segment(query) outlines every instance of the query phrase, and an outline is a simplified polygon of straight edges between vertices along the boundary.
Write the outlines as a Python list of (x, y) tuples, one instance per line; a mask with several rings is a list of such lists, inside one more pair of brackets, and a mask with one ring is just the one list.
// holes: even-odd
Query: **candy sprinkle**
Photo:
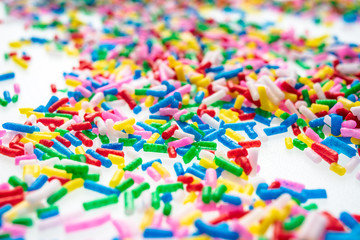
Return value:
[[(29, 45), (40, 45), (50, 54), (61, 54), (78, 59), (78, 65), (63, 74), (65, 89), (59, 89), (49, 76), (49, 93), (54, 94), (39, 106), (24, 106), (18, 111), (27, 118), (24, 122), (1, 122), (0, 153), (3, 162), (13, 160), (21, 174), (8, 176), (8, 182), (0, 184), (0, 239), (26, 239), (36, 231), (39, 239), (44, 231), (60, 227), (67, 236), (83, 231), (96, 239), (106, 238), (101, 234), (113, 234), (111, 239), (171, 238), (185, 239), (360, 239), (360, 215), (343, 212), (337, 217), (315, 200), (329, 197), (325, 189), (310, 189), (303, 184), (279, 177), (268, 183), (261, 176), (258, 154), (264, 146), (269, 146), (277, 138), (282, 140), (283, 147), (303, 157), (308, 165), (323, 163), (316, 171), (324, 170), (329, 177), (340, 178), (352, 174), (359, 180), (360, 112), (359, 96), (360, 92), (360, 49), (358, 44), (341, 42), (337, 37), (298, 35), (294, 28), (282, 30), (273, 21), (261, 25), (246, 18), (253, 11), (272, 11), (282, 18), (284, 12), (328, 26), (337, 21), (358, 25), (360, 4), (356, 1), (257, 1), (234, 3), (230, 1), (93, 1), (36, 1), (5, 1), (8, 17), (22, 19), (26, 30), (30, 27), (40, 34), (9, 42), (5, 58), (21, 71), (31, 71), (30, 60), (36, 62), (25, 51)], [(21, 85), (14, 83), (14, 94), (4, 89), (0, 105), (5, 106), (18, 100)], [(15, 78), (14, 72), (0, 73), (0, 82)], [(56, 33), (51, 38), (40, 33), (49, 29)], [(108, 231), (91, 230), (104, 225), (113, 229)], [(86, 18), (93, 18), (99, 21), (97, 25)], [(72, 208), (67, 213), (64, 204)], [(83, 201), (77, 205), (75, 199)]]

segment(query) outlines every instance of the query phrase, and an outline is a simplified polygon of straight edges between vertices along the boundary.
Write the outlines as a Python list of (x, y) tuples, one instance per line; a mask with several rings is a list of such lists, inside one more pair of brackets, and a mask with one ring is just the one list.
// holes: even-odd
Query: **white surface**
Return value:
[[(306, 184), (307, 189), (320, 188), (326, 188), (328, 195), (328, 200), (308, 201), (308, 203), (314, 202), (318, 204), (320, 208), (330, 211), (338, 216), (339, 212), (344, 211), (360, 213), (359, 201), (360, 197), (360, 182), (356, 180), (354, 174), (341, 177), (330, 171), (328, 164), (323, 161), (319, 164), (314, 163), (306, 157), (304, 153), (297, 149), (289, 150), (285, 148), (284, 139), (287, 133), (269, 138), (269, 141), (263, 144), (260, 150), (259, 163), (261, 169), (259, 175), (265, 178), (269, 184), (276, 178), (286, 179)], [(0, 24), (0, 74), (12, 69), (16, 74), (15, 80), (0, 82), (1, 95), (4, 90), (10, 90), (12, 95), (14, 82), (20, 83), (21, 91), (19, 102), (15, 104), (11, 103), (6, 108), (0, 107), (0, 124), (7, 121), (22, 122), (26, 119), (18, 113), (18, 107), (36, 107), (47, 102), (51, 95), (50, 84), (55, 83), (60, 90), (66, 87), (62, 76), (63, 71), (70, 71), (72, 67), (77, 65), (77, 60), (61, 54), (54, 56), (49, 55), (42, 46), (31, 46), (24, 49), (32, 58), (28, 69), (24, 70), (17, 66), (11, 61), (4, 62), (3, 53), (9, 52), (8, 42), (24, 37), (37, 36), (51, 36), (53, 32), (24, 31), (21, 21), (7, 20), (5, 24)], [(360, 42), (360, 27), (355, 25), (345, 26), (340, 23), (330, 29), (313, 25), (310, 20), (304, 20), (292, 17), (285, 17), (280, 26), (284, 28), (295, 25), (297, 33), (303, 33), (308, 30), (317, 36), (326, 33), (335, 33), (344, 41)], [(59, 201), (60, 215), (82, 209), (82, 202), (87, 201), (101, 197), (102, 195), (82, 189), (73, 192)], [(101, 239), (109, 239), (116, 236), (116, 232), (109, 222), (102, 227), (67, 235), (66, 239)], [(64, 239), (65, 235), (62, 226), (39, 232), (35, 227), (28, 232), (28, 239)], [(20, 168), (14, 166), (13, 160), (0, 155), (0, 182), (6, 182), (9, 176), (14, 174), (21, 176)], [(123, 217), (123, 199), (121, 196), (119, 204), (92, 211), (88, 215), (96, 216), (99, 212), (112, 212), (113, 216)], [(175, 161), (165, 158), (163, 154), (148, 155), (142, 155), (144, 162), (160, 157), (173, 175), (172, 165)], [(115, 166), (102, 172), (100, 182), (107, 184), (115, 170)], [(268, 13), (261, 16), (261, 21), (278, 19), (275, 14)], [(136, 213), (126, 221), (130, 222), (142, 216)], [(340, 160), (341, 165), (349, 160), (345, 157)], [(256, 15), (251, 18), (258, 20), (260, 15)], [(173, 206), (175, 211), (179, 211), (179, 207)]]

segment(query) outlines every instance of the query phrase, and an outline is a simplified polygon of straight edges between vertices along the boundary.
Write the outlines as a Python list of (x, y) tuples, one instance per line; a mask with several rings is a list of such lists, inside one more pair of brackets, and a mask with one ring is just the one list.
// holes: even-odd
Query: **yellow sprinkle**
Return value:
[(33, 140), (38, 142), (42, 139), (45, 139), (50, 140), (54, 138), (59, 135), (61, 134), (58, 132), (35, 132), (31, 134), (26, 134), (26, 137)]
[[(197, 81), (196, 85), (202, 87), (206, 87), (211, 83), (211, 79), (208, 77), (206, 77), (202, 79), (198, 81)], [(209, 95), (208, 94), (208, 93), (206, 94), (205, 92), (205, 96)]]
[(215, 162), (207, 159), (202, 159), (199, 161), (199, 165), (205, 168), (211, 168), (216, 169), (217, 167), (218, 166), (214, 163)]
[(182, 225), (189, 226), (193, 224), (195, 220), (202, 217), (202, 212), (199, 210), (197, 210), (191, 213), (186, 215), (180, 219), (180, 224)]
[(202, 182), (202, 179), (199, 178), (189, 173), (185, 173), (184, 177), (185, 176), (189, 176), (193, 177), (193, 182), (191, 183), (196, 184)]
[(234, 104), (234, 108), (237, 109), (241, 109), (243, 103), (245, 99), (246, 98), (242, 95), (238, 95), (236, 98), (236, 100)]
[(38, 144), (38, 142), (32, 139), (25, 137), (24, 137), (19, 141), (23, 143), (28, 143), (29, 142), (35, 144), (33, 145)]
[(56, 176), (64, 178), (71, 179), (72, 175), (73, 174), (68, 173), (64, 170), (52, 168), (48, 166), (46, 166), (42, 168), (40, 172), (50, 177), (52, 176)]
[(147, 143), (155, 143), (155, 142), (160, 136), (160, 134), (159, 133), (156, 133), (152, 134), (152, 135), (147, 141)]
[(120, 131), (124, 130), (126, 126), (130, 125), (131, 126), (135, 124), (135, 118), (129, 118), (120, 122), (116, 122), (113, 127), (113, 129)]
[(191, 83), (195, 84), (200, 80), (204, 78), (205, 77), (201, 74), (199, 74), (191, 76), (189, 80), (190, 80)]
[(360, 145), (360, 139), (358, 139), (353, 137), (350, 139), (352, 143), (356, 145)]
[(124, 175), (124, 170), (122, 169), (117, 169), (114, 174), (110, 181), (109, 186), (113, 188), (115, 188), (120, 182)]
[(266, 203), (262, 200), (258, 199), (260, 200), (256, 200), (253, 205), (255, 207), (253, 208), (260, 207), (266, 207)]
[(347, 111), (348, 109), (349, 111), (352, 106), (353, 102), (343, 97), (339, 97), (338, 100), (339, 103), (340, 101), (343, 105), (345, 109), (346, 107)]
[(74, 191), (74, 190), (79, 188), (83, 186), (84, 184), (84, 179), (80, 178), (76, 178), (76, 179), (69, 181), (62, 186), (67, 189), (68, 192)]
[(221, 176), (217, 181), (218, 186), (219, 185), (222, 184), (226, 186), (227, 188), (227, 192), (231, 192), (230, 191), (235, 189), (236, 188), (241, 187), (238, 184), (230, 180), (222, 178)]
[(311, 80), (306, 77), (300, 77), (299, 80), (299, 82), (305, 85), (307, 85), (311, 88), (312, 88), (314, 84)]
[(259, 86), (258, 89), (258, 91), (260, 99), (261, 106), (260, 108), (266, 111), (273, 112), (275, 109), (276, 108), (274, 104), (269, 100), (267, 96), (265, 87), (263, 86)]
[(167, 169), (158, 162), (154, 162), (152, 165), (152, 167), (163, 177), (161, 178), (165, 178), (170, 177), (170, 174)]
[(311, 106), (310, 110), (314, 113), (317, 113), (323, 111), (329, 111), (329, 107), (328, 105), (316, 104), (313, 103)]
[(11, 59), (18, 65), (24, 69), (27, 69), (28, 67), (28, 63), (23, 59), (16, 56), (11, 57)]
[(82, 146), (79, 146), (75, 148), (75, 154), (85, 154), (85, 151)]
[(342, 166), (337, 163), (335, 163), (335, 162), (331, 164), (329, 168), (332, 171), (341, 176), (342, 176), (346, 173), (346, 169)]
[(147, 107), (151, 107), (153, 104), (155, 98), (152, 96), (147, 96), (145, 100), (145, 106)]
[(66, 79), (65, 84), (72, 87), (76, 87), (82, 84), (81, 82), (73, 79)]
[(30, 203), (26, 201), (22, 201), (11, 208), (8, 212), (4, 213), (3, 218), (4, 220), (9, 221), (13, 220), (15, 218), (20, 214), (18, 213), (22, 213), (24, 212), (30, 207)]
[(183, 204), (192, 203), (196, 200), (197, 196), (195, 192), (190, 192), (186, 197), (184, 200)]
[(116, 165), (125, 164), (125, 161), (123, 157), (121, 156), (116, 155), (112, 154), (109, 154), (108, 157), (111, 162)]
[(159, 119), (148, 119), (144, 121), (145, 123), (150, 125), (151, 123), (155, 123), (164, 124), (168, 121), (160, 119)]
[(298, 95), (294, 94), (288, 92), (284, 92), (285, 96), (285, 99), (289, 99), (290, 101), (295, 102), (297, 101), (297, 96)]
[(20, 115), (21, 114), (25, 114), (29, 112), (35, 110), (32, 108), (19, 108)]
[(324, 84), (322, 88), (323, 92), (327, 92), (328, 91), (334, 86), (335, 82), (332, 80), (329, 81), (325, 84)]
[(314, 142), (313, 140), (308, 137), (303, 133), (301, 133), (296, 137), (303, 142), (309, 147), (311, 147), (311, 146)]
[(36, 178), (40, 175), (40, 166), (38, 165), (25, 165), (23, 169), (23, 177), (24, 179), (25, 175), (31, 175)]
[(19, 41), (12, 41), (14, 42), (10, 42), (9, 45), (10, 47), (15, 48), (21, 48), (22, 47), (22, 43)]
[(229, 128), (227, 128), (226, 131), (225, 135), (237, 142), (239, 142), (245, 140), (245, 137), (233, 130)]
[(292, 139), (290, 137), (286, 137), (285, 140), (285, 144), (287, 149), (292, 149), (294, 147), (293, 144)]
[(183, 105), (188, 105), (190, 100), (190, 98), (189, 94), (185, 94), (183, 97), (182, 102)]
[(140, 229), (143, 230), (151, 225), (152, 223), (153, 218), (155, 213), (155, 209), (151, 207), (146, 210), (142, 220), (140, 224)]
[(187, 81), (186, 80), (183, 67), (181, 66), (176, 66), (175, 69), (176, 75), (178, 80), (183, 82)]
[(283, 110), (279, 109), (277, 109), (274, 114), (276, 117), (280, 118), (280, 116), (285, 112)]
[(248, 183), (244, 188), (243, 193), (248, 195), (251, 196), (253, 194), (254, 190), (254, 188), (252, 184)]
[(35, 115), (37, 119), (42, 118), (45, 116), (44, 114), (39, 112), (30, 111), (26, 113), (26, 116), (29, 117), (32, 115)]

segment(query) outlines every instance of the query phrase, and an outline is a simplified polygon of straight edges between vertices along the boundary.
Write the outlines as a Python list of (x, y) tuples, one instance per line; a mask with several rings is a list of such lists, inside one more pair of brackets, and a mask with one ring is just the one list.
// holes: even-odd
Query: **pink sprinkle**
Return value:
[(6, 134), (6, 130), (0, 130), (0, 137), (2, 137)]
[(96, 93), (100, 92), (104, 92), (102, 91), (113, 88), (120, 89), (121, 86), (126, 83), (130, 83), (132, 81), (132, 77), (128, 77), (118, 82), (110, 84), (107, 85), (96, 89), (95, 91)]
[(233, 230), (239, 233), (240, 237), (241, 235), (243, 239), (245, 239), (249, 240), (253, 239), (253, 237), (251, 233), (244, 227), (239, 223), (236, 221), (234, 221), (234, 223), (232, 227)]
[(230, 204), (222, 204), (224, 205), (219, 205), (218, 210), (220, 214), (222, 214), (226, 213), (230, 211), (239, 210), (243, 208), (240, 206), (238, 206)]
[(80, 92), (84, 97), (89, 98), (92, 94), (93, 93), (84, 87), (80, 85), (76, 87), (75, 90)]
[(146, 171), (147, 171), (147, 173), (153, 180), (157, 182), (158, 181), (161, 179), (161, 175), (152, 167), (148, 167)]
[(173, 116), (175, 120), (179, 120), (181, 115), (183, 115), (189, 112), (185, 109), (182, 110), (178, 112)]
[(10, 189), (10, 185), (7, 183), (3, 183), (1, 184), (0, 185), (0, 190), (9, 190)]
[(157, 228), (155, 227), (160, 227), (162, 222), (163, 216), (163, 214), (161, 213), (155, 213), (153, 219), (151, 226)]
[(27, 227), (22, 225), (8, 223), (4, 222), (6, 223), (3, 223), (2, 230), (4, 232), (10, 232), (11, 236), (13, 237), (17, 237), (24, 236), (26, 233)]
[(305, 132), (306, 136), (307, 136), (311, 139), (317, 142), (320, 142), (321, 140), (321, 139), (311, 128), (307, 128)]
[(72, 97), (69, 99), (69, 104), (70, 102), (71, 106), (76, 106), (74, 105), (78, 102)]
[(181, 87), (177, 89), (173, 92), (170, 93), (165, 96), (165, 97), (169, 97), (169, 96), (173, 95), (174, 92), (178, 92), (182, 95), (183, 95), (190, 92), (191, 90), (191, 85), (189, 84), (186, 85)]
[(175, 230), (178, 229), (179, 225), (179, 221), (173, 217), (170, 217), (170, 216), (166, 218), (166, 222), (171, 228), (171, 229)]
[(143, 139), (148, 139), (152, 136), (152, 132), (148, 131), (145, 131), (137, 130), (133, 133), (136, 135), (140, 135), (142, 138)]
[(183, 238), (187, 236), (188, 236), (189, 232), (188, 228), (182, 227), (178, 228), (175, 231), (175, 237), (178, 238)]
[(334, 113), (336, 113), (336, 110), (342, 108), (343, 108), (343, 104), (340, 102), (336, 103), (329, 111), (329, 114)]
[(134, 173), (129, 171), (125, 171), (125, 176), (124, 174), (125, 179), (131, 178), (133, 179), (135, 183), (139, 184), (143, 182), (145, 181), (143, 180), (145, 180), (143, 176), (135, 174)]
[(356, 127), (357, 125), (357, 123), (353, 120), (348, 120), (341, 123), (343, 124), (341, 126), (345, 128), (350, 128), (352, 129)]
[(34, 154), (26, 154), (28, 155), (19, 156), (15, 157), (15, 165), (19, 165), (19, 162), (22, 160), (26, 160), (37, 159), (36, 155)]
[(205, 183), (208, 186), (212, 186), (210, 187), (215, 188), (217, 184), (217, 175), (215, 169), (209, 168), (206, 170)]
[(121, 118), (118, 116), (109, 112), (105, 111), (104, 110), (101, 115), (104, 120), (111, 119), (115, 122), (120, 121), (121, 121)]
[(99, 129), (98, 128), (94, 128), (93, 127), (92, 132), (98, 135), (99, 133)]
[(341, 135), (344, 137), (353, 137), (359, 139), (360, 137), (360, 130), (358, 129), (342, 128), (341, 129)]
[(99, 217), (94, 218), (80, 222), (75, 223), (71, 223), (65, 224), (65, 231), (68, 233), (83, 230), (90, 228), (96, 227), (101, 225), (111, 220), (111, 217), (109, 213), (106, 213)]
[(172, 116), (178, 112), (179, 112), (179, 110), (174, 108), (160, 108), (159, 110), (159, 114), (165, 116)]
[(131, 230), (126, 221), (120, 220), (113, 220), (115, 219), (111, 220), (112, 223), (116, 229), (120, 237), (125, 239), (126, 238), (131, 238), (132, 236)]
[(184, 137), (186, 138), (183, 138), (179, 140), (173, 141), (168, 143), (169, 146), (174, 146), (172, 147), (178, 148), (186, 146), (191, 144), (195, 141), (193, 139), (189, 137)]
[(19, 94), (21, 90), (20, 89), (20, 85), (17, 83), (16, 83), (13, 85), (15, 94)]

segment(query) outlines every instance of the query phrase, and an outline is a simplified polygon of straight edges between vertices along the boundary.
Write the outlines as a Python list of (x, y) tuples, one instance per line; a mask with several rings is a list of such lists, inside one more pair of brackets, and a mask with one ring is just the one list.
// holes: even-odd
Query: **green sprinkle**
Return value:
[(100, 135), (99, 133), (99, 137), (102, 144), (109, 144), (110, 142), (110, 140), (107, 135)]
[(52, 118), (57, 117), (61, 117), (71, 119), (74, 117), (70, 114), (54, 113), (45, 113), (45, 117), (49, 117)]
[(57, 128), (53, 131), (55, 132), (59, 132), (61, 136), (63, 136), (70, 131), (62, 129), (58, 128)]
[(183, 160), (185, 164), (186, 164), (192, 161), (193, 157), (194, 159), (195, 157), (196, 156), (198, 152), (196, 147), (194, 146), (192, 146), (185, 154), (183, 157)]
[(139, 167), (142, 163), (143, 159), (142, 161), (142, 157), (141, 159), (140, 157), (136, 159), (131, 162), (125, 167), (122, 169), (125, 171), (132, 171)]
[(204, 188), (203, 186), (202, 193), (202, 199), (203, 203), (208, 204), (210, 203), (212, 197), (211, 193), (212, 191), (211, 186), (205, 186)]
[(165, 216), (169, 216), (171, 213), (172, 207), (170, 203), (168, 202), (169, 203), (165, 203), (164, 206), (163, 213)]
[(144, 191), (150, 189), (150, 184), (147, 182), (143, 182), (131, 191), (134, 198), (138, 198), (141, 194)]
[(27, 226), (29, 227), (33, 225), (33, 222), (31, 218), (27, 218), (23, 217), (24, 218), (17, 218), (12, 221), (13, 224), (15, 224)]
[(305, 216), (303, 215), (299, 215), (295, 216), (291, 218), (287, 221), (283, 223), (284, 230), (289, 231), (293, 230), (300, 226), (301, 226), (301, 225), (305, 219)]
[(151, 198), (151, 206), (156, 210), (160, 208), (160, 204), (161, 202), (160, 197), (157, 191), (153, 192), (152, 191)]
[(115, 188), (121, 192), (124, 192), (125, 191), (129, 188), (134, 184), (134, 180), (131, 178), (129, 178), (127, 179), (117, 186)]
[(119, 138), (118, 141), (119, 143), (123, 143), (124, 145), (122, 146), (130, 147), (128, 146), (133, 146), (137, 141), (137, 139), (135, 138)]
[(130, 215), (134, 212), (135, 208), (134, 203), (134, 197), (132, 191), (130, 192), (128, 191), (124, 193), (124, 197), (125, 213), (126, 215)]
[(9, 176), (8, 182), (10, 185), (14, 187), (21, 186), (25, 192), (27, 189), (27, 184), (18, 177), (16, 176), (11, 176), (10, 178)]
[(215, 164), (218, 166), (231, 173), (238, 177), (242, 175), (244, 169), (231, 162), (221, 157), (215, 156)]
[(83, 203), (83, 206), (86, 211), (88, 211), (94, 209), (99, 208), (113, 204), (118, 203), (118, 199), (117, 195), (114, 194), (103, 198), (91, 201)]
[(220, 185), (215, 189), (213, 194), (212, 195), (212, 200), (217, 203), (218, 202), (219, 202), (223, 194), (227, 191), (227, 187), (224, 185), (222, 184)]
[(87, 130), (83, 130), (82, 133), (92, 140), (94, 140), (97, 136), (98, 135), (92, 132)]
[(183, 183), (179, 182), (178, 183), (174, 183), (168, 184), (159, 185), (156, 190), (159, 193), (164, 193), (175, 192), (180, 189), (183, 189)]
[(307, 147), (306, 143), (305, 143), (300, 140), (296, 138), (294, 138), (293, 141), (293, 145), (302, 151), (307, 148)]
[(55, 203), (67, 194), (68, 191), (67, 190), (65, 187), (61, 187), (60, 189), (48, 197), (47, 202), (50, 206), (51, 205)]
[(155, 144), (145, 143), (143, 146), (144, 153), (145, 152), (152, 152), (163, 153), (167, 153), (167, 146), (165, 145), (159, 144)]

